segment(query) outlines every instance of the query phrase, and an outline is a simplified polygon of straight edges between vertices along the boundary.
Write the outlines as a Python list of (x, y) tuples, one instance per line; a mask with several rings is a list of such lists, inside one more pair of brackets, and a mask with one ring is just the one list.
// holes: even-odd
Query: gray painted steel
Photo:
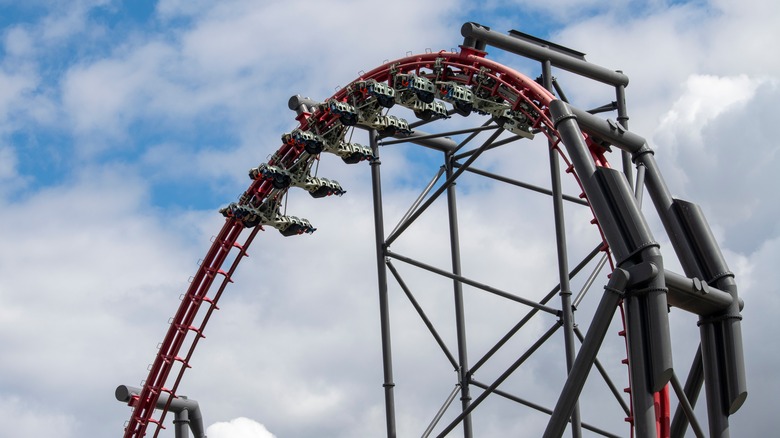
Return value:
[[(183, 396), (179, 396), (169, 401), (169, 395), (164, 393), (159, 396), (156, 407), (158, 409), (164, 409), (167, 404), (168, 409), (174, 413), (175, 417), (174, 421), (176, 438), (187, 438), (188, 434), (188, 427), (192, 432), (195, 438), (206, 438), (201, 411), (198, 402), (187, 398)], [(139, 396), (141, 392), (140, 388), (124, 385), (119, 385), (115, 391), (115, 397), (117, 401), (129, 403), (132, 397)]]
[[(572, 305), (571, 295), (572, 295), (568, 273), (568, 258), (564, 216), (562, 187), (560, 171), (560, 158), (552, 140), (548, 138), (548, 154), (550, 165), (550, 169), (557, 255), (558, 275), (560, 290), (559, 294), (561, 299), (561, 318), (564, 334), (564, 343), (567, 371), (571, 373), (576, 354), (574, 340), (574, 311)], [(582, 434), (579, 406), (575, 404), (570, 413), (571, 432), (573, 438), (580, 438)], [(542, 62), (542, 81), (545, 88), (549, 91), (553, 90), (551, 63), (548, 59)]]
[[(727, 436), (727, 417), (738, 409), (746, 396), (739, 327), (741, 303), (731, 276), (696, 206), (671, 198), (646, 140), (628, 130), (625, 88), (629, 80), (621, 71), (612, 71), (586, 62), (583, 54), (515, 32), (504, 36), (472, 22), (463, 25), (464, 46), (483, 51), (489, 45), (542, 62), (542, 84), (565, 99), (562, 88), (551, 76), (552, 65), (614, 86), (616, 101), (588, 113), (557, 100), (549, 105), (554, 124), (617, 265), (594, 319), (576, 355), (572, 344), (574, 329), (563, 214), (557, 155), (551, 152), (550, 161), (552, 190), (526, 186), (522, 182), (470, 168), (481, 152), (512, 140), (498, 140), (498, 133), (479, 148), (454, 156), (462, 146), (425, 141), (446, 139), (440, 135), (416, 132), (411, 138), (385, 141), (389, 145), (410, 141), (445, 153), (446, 179), (432, 195), (433, 181), (399, 225), (383, 243), (385, 250), (377, 257), (397, 259), (453, 279), (455, 288), (459, 383), (463, 412), (438, 435), (443, 437), (464, 419), (464, 436), (471, 436), (470, 414), (490, 393), (499, 393), (498, 386), (519, 364), (512, 365), (493, 385), (480, 385), (486, 391), (469, 404), (468, 385), (473, 384), (468, 373), (460, 283), (474, 284), (460, 275), (454, 182), (464, 170), (551, 195), (553, 203), (560, 284), (556, 287), (563, 307), (558, 313), (564, 332), (567, 367), (571, 371), (547, 426), (545, 437), (559, 437), (568, 426), (576, 438), (581, 434), (576, 405), (590, 369), (597, 364), (596, 356), (618, 303), (625, 302), (633, 422), (636, 436), (653, 438), (656, 434), (654, 394), (671, 383), (681, 400), (682, 419), (676, 419), (673, 429), (683, 431), (690, 422), (698, 436), (701, 432), (699, 421), (691, 417), (697, 394), (697, 375), (704, 374), (708, 383), (708, 414), (712, 436)], [(444, 271), (385, 249), (444, 192), (448, 194), (452, 272)], [(670, 305), (702, 316), (703, 367), (694, 363), (685, 389), (680, 388), (673, 370), (668, 315)], [(685, 276), (664, 270), (662, 255), (640, 208), (644, 189), (649, 192), (685, 271)], [(621, 149), (623, 172), (596, 166), (582, 133)], [(474, 372), (539, 310), (546, 308), (552, 293), (539, 303), (526, 303), (534, 309), (473, 367)], [(604, 119), (590, 113), (617, 110), (617, 122)], [(479, 288), (522, 302), (528, 301), (477, 283)], [(452, 359), (432, 325), (418, 308), (443, 350)], [(726, 334), (725, 341), (714, 340), (714, 327)], [(440, 411), (425, 434), (430, 434), (441, 415)], [(711, 385), (722, 387), (723, 391), (709, 391)], [(637, 165), (636, 181), (633, 176), (632, 162)], [(414, 303), (410, 290), (403, 286), (404, 291)], [(469, 158), (465, 164), (457, 161), (462, 158)], [(618, 392), (606, 378), (614, 394)], [(391, 268), (400, 283), (401, 277)]]
[(461, 35), (468, 40), (473, 41), (477, 49), (484, 48), (485, 44), (538, 61), (550, 61), (553, 66), (611, 85), (628, 85), (628, 77), (624, 74), (589, 63), (582, 58), (547, 47), (542, 43), (537, 43), (497, 32), (476, 23), (470, 22), (463, 25), (461, 29)]
[[(582, 130), (632, 154), (633, 160), (646, 170), (645, 183), (687, 277), (672, 275), (670, 285), (670, 303), (701, 315), (700, 328), (702, 343), (702, 364), (707, 395), (710, 436), (729, 437), (728, 416), (736, 412), (747, 397), (741, 330), (740, 301), (732, 274), (728, 268), (699, 207), (689, 202), (672, 198), (659, 171), (652, 152), (644, 138), (632, 133), (616, 123), (596, 117), (584, 111), (569, 106), (569, 112)], [(680, 433), (686, 422), (678, 412), (675, 433)]]
[[(458, 348), (458, 371), (461, 396), (461, 403), (463, 412), (467, 411), (471, 402), (469, 379), (470, 374), (467, 345), (465, 311), (462, 283), (454, 278), (453, 283), (453, 291), (457, 342)], [(454, 185), (450, 183), (447, 187), (447, 206), (450, 244), (452, 275), (457, 276), (462, 276), (460, 249), (459, 231), (457, 216), (456, 194)], [(467, 414), (462, 418), (464, 438), (469, 438), (473, 436), (471, 416)], [(447, 166), (445, 169), (447, 180), (454, 180), (452, 166)]]
[(387, 438), (396, 438), (394, 389), (391, 341), (390, 320), (388, 298), (387, 272), (384, 261), (386, 257), (387, 247), (383, 240), (384, 236), (384, 218), (382, 206), (380, 165), (379, 150), (377, 141), (378, 133), (372, 129), (369, 134), (372, 150), (375, 158), (371, 163), (372, 185), (375, 231), (376, 253), (378, 276), (379, 308), (384, 380), (383, 384), (385, 401)]

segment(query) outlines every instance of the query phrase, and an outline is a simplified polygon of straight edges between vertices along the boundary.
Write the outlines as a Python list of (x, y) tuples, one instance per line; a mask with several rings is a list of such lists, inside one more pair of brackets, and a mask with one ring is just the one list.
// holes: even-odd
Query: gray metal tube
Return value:
[(303, 97), (299, 95), (293, 95), (288, 101), (288, 108), (296, 112), (299, 116), (305, 113), (312, 113), (315, 106), (319, 105), (319, 103), (307, 97)]
[(726, 398), (727, 384), (724, 378), (725, 374), (718, 356), (718, 327), (714, 324), (700, 324), (701, 346), (703, 369), (705, 378), (704, 383), (706, 391), (709, 431), (710, 437), (717, 438), (726, 438), (730, 437), (728, 416), (724, 402)]
[(385, 400), (387, 438), (396, 438), (396, 427), (394, 401), (394, 388), (391, 343), (387, 273), (385, 262), (386, 247), (384, 239), (384, 224), (382, 204), (380, 167), (381, 163), (379, 159), (376, 130), (371, 129), (369, 133), (371, 148), (376, 159), (371, 162), (372, 187), (375, 230), (376, 256), (379, 298), (380, 322), (383, 363), (383, 384)]
[(700, 256), (700, 264), (708, 281), (731, 295), (732, 301), (728, 309), (714, 321), (702, 320), (702, 324), (714, 324), (718, 326), (719, 333), (718, 340), (719, 352), (718, 356), (723, 361), (722, 368), (726, 382), (726, 412), (730, 415), (736, 412), (743, 404), (747, 396), (747, 390), (741, 329), (740, 303), (734, 278), (734, 274), (730, 272), (700, 208), (695, 204), (675, 199), (675, 206), (679, 216), (689, 230), (689, 235), (695, 249)]
[(679, 274), (666, 270), (665, 275), (666, 284), (669, 289), (668, 298), (669, 304), (696, 314), (705, 316), (724, 311), (732, 304), (733, 300), (732, 295), (711, 286), (697, 278), (689, 278)]
[(650, 262), (660, 270), (660, 274), (638, 290), (628, 292), (642, 294), (635, 299), (640, 302), (634, 313), (639, 328), (644, 332), (640, 335), (635, 333), (635, 337), (647, 343), (648, 389), (654, 392), (660, 391), (672, 376), (672, 359), (665, 283), (663, 279), (663, 261), (657, 244), (653, 238), (624, 175), (616, 170), (596, 166), (578, 126), (578, 119), (567, 104), (557, 99), (550, 103), (550, 111), (559, 134), (567, 150), (602, 230), (619, 266), (636, 264), (640, 262)]
[(486, 44), (516, 54), (539, 61), (549, 60), (553, 66), (608, 84), (627, 86), (629, 81), (626, 75), (588, 62), (582, 59), (551, 49), (540, 44), (535, 44), (516, 37), (503, 34), (491, 30), (487, 27), (471, 22), (466, 22), (460, 30), (463, 37), (475, 41), (477, 46)]
[[(469, 369), (466, 337), (465, 314), (462, 283), (455, 278), (453, 282), (454, 302), (459, 365), (458, 371), (461, 395), (462, 410), (466, 413), (471, 402), (469, 378)], [(447, 187), (448, 216), (452, 269), (452, 273), (458, 277), (462, 275), (456, 198), (455, 183)], [(464, 438), (472, 438), (472, 426), (470, 414), (464, 416), (463, 421)], [(453, 160), (449, 153), (446, 157), (447, 162), (446, 171), (447, 180), (453, 180)]]
[(382, 146), (408, 142), (412, 143), (432, 149), (444, 152), (451, 152), (457, 149), (457, 143), (449, 137), (443, 137), (437, 134), (431, 134), (415, 129), (411, 134), (405, 135), (399, 134), (395, 136), (396, 140), (384, 141), (382, 142)]
[[(570, 374), (576, 356), (574, 338), (574, 317), (572, 303), (572, 295), (568, 273), (568, 255), (565, 228), (565, 217), (564, 213), (559, 160), (558, 152), (554, 147), (552, 140), (548, 140), (548, 152), (550, 168), (556, 242), (556, 246), (561, 305), (561, 319), (563, 326), (564, 342), (567, 370)], [(578, 404), (576, 403), (570, 415), (572, 438), (578, 438), (582, 436), (581, 421)], [(543, 84), (548, 91), (552, 91), (552, 79), (551, 64), (549, 60), (544, 60), (542, 64), (542, 74)]]
[(458, 384), (453, 390), (439, 410), (431, 422), (422, 435), (421, 438), (425, 438), (429, 437), (433, 430), (440, 420), (450, 405), (457, 395), (460, 389)]
[(664, 226), (686, 274), (690, 277), (705, 278), (719, 289), (732, 294), (732, 302), (722, 321), (715, 324), (725, 327), (724, 336), (714, 334), (720, 329), (707, 330), (704, 326), (713, 324), (704, 321), (701, 329), (704, 371), (707, 388), (708, 410), (712, 436), (728, 436), (728, 415), (739, 409), (747, 395), (745, 380), (739, 313), (740, 302), (736, 294), (736, 286), (706, 222), (696, 206), (686, 202), (673, 199), (661, 175), (654, 157), (644, 139), (627, 131), (623, 131), (604, 120), (573, 109), (585, 131), (601, 136), (616, 145), (632, 152), (635, 160), (646, 166), (646, 184)]
[(189, 433), (188, 429), (190, 422), (188, 412), (186, 409), (176, 412), (175, 413), (175, 418), (173, 422), (175, 427), (175, 438), (189, 438)]
[(701, 277), (701, 271), (695, 258), (687, 244), (685, 237), (686, 233), (672, 210), (674, 200), (661, 174), (652, 152), (644, 138), (630, 131), (626, 130), (616, 122), (604, 119), (572, 106), (566, 105), (569, 113), (576, 117), (577, 125), (585, 132), (600, 138), (622, 149), (634, 154), (634, 159), (645, 167), (645, 181), (648, 191), (687, 276)]
[[(648, 190), (686, 275), (690, 277), (708, 278), (701, 255), (695, 249), (689, 233), (690, 226), (686, 226), (674, 199), (665, 183), (652, 153), (645, 153), (645, 149), (638, 149), (635, 153), (635, 160), (641, 161), (646, 167), (646, 183)], [(707, 407), (710, 436), (720, 438), (729, 437), (728, 410), (725, 406), (727, 395), (724, 388), (729, 384), (723, 379), (726, 372), (720, 363), (724, 351), (719, 351), (718, 338), (714, 324), (706, 323), (700, 325), (700, 330), (703, 368), (706, 391)]]
[(624, 300), (625, 315), (629, 354), (629, 367), (631, 386), (631, 391), (634, 425), (636, 436), (645, 438), (656, 437), (655, 409), (653, 392), (647, 382), (647, 377), (650, 373), (646, 366), (651, 363), (652, 358), (648, 356), (648, 352), (645, 347), (649, 342), (645, 338), (647, 334), (643, 326), (643, 308), (640, 298), (635, 296), (627, 296)]
[(629, 255), (630, 251), (618, 229), (615, 228), (614, 219), (610, 213), (610, 208), (595, 178), (596, 167), (585, 143), (570, 106), (559, 100), (553, 100), (550, 105), (549, 109), (560, 137), (566, 147), (576, 172), (579, 177), (595, 215), (601, 225), (614, 256), (621, 262)]
[[(191, 429), (195, 438), (206, 438), (202, 417), (198, 402), (184, 397), (177, 397), (170, 400), (169, 410), (175, 413), (187, 410), (190, 429)], [(121, 402), (129, 403), (134, 396), (139, 396), (141, 392), (141, 388), (124, 385), (119, 385), (115, 391), (115, 398)], [(168, 393), (161, 393), (157, 400), (156, 409), (164, 409), (167, 404), (170, 397)]]

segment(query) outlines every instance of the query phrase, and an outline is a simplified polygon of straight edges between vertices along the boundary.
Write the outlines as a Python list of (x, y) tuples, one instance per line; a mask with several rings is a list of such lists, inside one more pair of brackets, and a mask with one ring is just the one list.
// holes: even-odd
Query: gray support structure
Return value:
[[(672, 198), (646, 140), (628, 130), (627, 75), (587, 62), (583, 53), (516, 31), (501, 34), (475, 23), (465, 23), (460, 31), (464, 39), (460, 53), (440, 52), (409, 56), (367, 72), (324, 103), (295, 95), (287, 103), (301, 125), (272, 159), (284, 171), (308, 172), (323, 151), (337, 154), (347, 163), (369, 160), (371, 173), (386, 432), (388, 438), (397, 436), (388, 279), (393, 278), (443, 354), (443, 366), (458, 372), (454, 390), (449, 386), (423, 435), (444, 438), (461, 426), (465, 438), (480, 434), (477, 410), (489, 409), (492, 403), (481, 403), (493, 394), (550, 416), (543, 437), (559, 438), (570, 428), (573, 437), (579, 438), (584, 430), (606, 437), (626, 436), (582, 419), (590, 406), (582, 394), (594, 365), (615, 400), (614, 412), (631, 423), (637, 438), (682, 438), (690, 426), (698, 438), (705, 434), (693, 411), (702, 386), (706, 387), (709, 437), (728, 438), (728, 417), (739, 409), (747, 396), (741, 334), (741, 301), (733, 278), (698, 205)], [(547, 285), (519, 276), (504, 290), (463, 274), (461, 254), (456, 184), (461, 176), (487, 179), (551, 199), (555, 234), (555, 261), (543, 260), (544, 272), (555, 263), (557, 268)], [(385, 235), (379, 148), (411, 144), (441, 153), (444, 161), (393, 230)], [(390, 251), (391, 245), (437, 202), (446, 202), (447, 235), (450, 266), (445, 268)], [(509, 392), (520, 385), (509, 379), (545, 344), (562, 337), (567, 372), (551, 367), (542, 378), (563, 381), (554, 410)], [(547, 135), (550, 188), (522, 181), (522, 174), (500, 175), (496, 169), (515, 171), (519, 167), (493, 165), (481, 170), (473, 166), (478, 159), (537, 134)], [(151, 397), (138, 401), (139, 388), (120, 386), (115, 398), (143, 408), (143, 416), (157, 409), (174, 411), (176, 438), (205, 437), (198, 402), (162, 393), (155, 404)], [(683, 388), (673, 368), (668, 316), (670, 306), (698, 315), (701, 343)], [(597, 358), (619, 307), (624, 308), (630, 404)], [(447, 337), (434, 326), (451, 296), (420, 300), (391, 260), (402, 262), (408, 269), (424, 271), (452, 281), (454, 323), (443, 326), (456, 333)], [(552, 75), (553, 66), (614, 87), (614, 101), (587, 111), (570, 106), (561, 86)], [(267, 196), (286, 196), (284, 184), (269, 177), (252, 177), (252, 185), (234, 206), (244, 208), (242, 216), (226, 209), (233, 238), (252, 222), (245, 214), (266, 206)], [(592, 211), (600, 234), (593, 236), (595, 248), (582, 259), (573, 258), (580, 246), (566, 241), (582, 235), (567, 232), (564, 205)], [(649, 194), (685, 273), (679, 274), (665, 270), (660, 246), (655, 240), (641, 210), (644, 189)], [(522, 74), (485, 58), (487, 45), (541, 62), (541, 86)], [(577, 308), (591, 310), (582, 299), (610, 265), (613, 270), (584, 336), (575, 323)], [(494, 314), (489, 306), (467, 314), (465, 294), (487, 294), (512, 306)], [(664, 418), (655, 426), (660, 411), (654, 396), (667, 403), (668, 386), (672, 386), (680, 405), (668, 431)], [(494, 211), (481, 211), (475, 226), (506, 233), (507, 226), (496, 220)], [(565, 160), (584, 193), (564, 194), (561, 167)], [(133, 413), (124, 437), (140, 438), (151, 419)], [(605, 165), (601, 158), (609, 144), (621, 149), (622, 172)], [(351, 140), (354, 127), (368, 132), (371, 152)], [(480, 318), (496, 329), (468, 333), (467, 320)], [(389, 112), (393, 106), (413, 112), (419, 119), (411, 124)], [(518, 239), (515, 229), (537, 233), (536, 223), (524, 230), (519, 219), (502, 239)], [(209, 301), (214, 309), (222, 288), (213, 299), (206, 288), (193, 300)], [(244, 257), (253, 233), (243, 248), (234, 241), (218, 241), (225, 248), (238, 245)], [(455, 118), (456, 130), (440, 129), (439, 121)], [(462, 116), (480, 118), (481, 126), (468, 127)], [(458, 395), (461, 401), (459, 413), (447, 412)], [(616, 111), (617, 122), (593, 114)], [(498, 159), (527, 153), (519, 147)], [(572, 283), (582, 287), (572, 300)], [(479, 381), (493, 373), (490, 385)], [(510, 270), (522, 261), (509, 260)], [(173, 355), (159, 357), (171, 363)], [(535, 332), (534, 326), (550, 328)], [(577, 351), (575, 337), (582, 342)]]
[[(545, 305), (553, 295), (549, 294), (539, 303), (472, 281), (462, 276), (455, 190), (456, 179), (465, 171), (549, 195), (553, 203), (559, 285), (555, 288), (561, 300), (561, 310), (557, 311), (563, 333), (568, 376), (547, 427), (544, 437), (559, 437), (570, 423), (573, 437), (581, 436), (578, 399), (608, 329), (611, 317), (621, 302), (624, 306), (631, 391), (631, 413), (636, 436), (653, 438), (656, 434), (654, 395), (671, 382), (681, 401), (671, 429), (672, 436), (681, 436), (690, 423), (701, 436), (700, 426), (692, 413), (702, 382), (706, 385), (710, 436), (728, 437), (728, 416), (740, 408), (746, 396), (739, 313), (741, 305), (733, 278), (697, 205), (671, 198), (645, 139), (629, 131), (625, 89), (628, 84), (627, 75), (586, 62), (584, 54), (517, 31), (502, 34), (473, 22), (462, 26), (463, 46), (481, 52), (492, 46), (542, 63), (542, 86), (561, 97), (548, 105), (557, 136), (563, 144), (616, 265), (578, 354), (575, 350), (574, 307), (571, 296), (563, 202), (582, 202), (562, 193), (557, 144), (549, 142), (551, 191), (470, 167), (482, 152), (511, 142), (516, 139), (498, 140), (501, 126), (486, 124), (478, 128), (431, 134), (415, 129), (427, 122), (414, 123), (414, 131), (383, 142), (382, 146), (411, 142), (444, 153), (446, 180), (434, 191), (434, 179), (390, 236), (385, 240), (382, 218), (378, 159), (372, 163), (379, 277), (388, 436), (395, 436), (387, 290), (386, 259), (392, 257), (453, 280), (458, 358), (455, 359), (396, 270), (390, 266), (396, 279), (451, 363), (457, 366), (462, 412), (440, 437), (462, 422), (466, 438), (472, 435), (470, 413), (510, 374), (519, 361), (471, 404), (471, 375), (539, 311), (553, 311)], [(534, 308), (469, 370), (462, 284), (468, 284)], [(389, 251), (388, 246), (443, 193), (447, 192), (451, 273)], [(673, 372), (668, 316), (669, 305), (699, 315), (702, 343), (683, 389)], [(553, 66), (615, 87), (615, 101), (588, 112), (569, 106), (562, 89), (552, 75)], [(655, 241), (640, 209), (645, 188), (649, 193), (685, 272), (683, 276), (664, 269), (660, 246)], [(622, 172), (596, 165), (583, 132), (594, 142), (613, 144), (621, 149)], [(481, 147), (456, 155), (479, 132), (498, 129)], [(291, 108), (310, 108), (314, 103), (298, 96)], [(604, 120), (592, 114), (616, 110), (617, 121)], [(459, 145), (448, 136), (470, 134), (468, 139)], [(371, 145), (378, 158), (376, 134), (371, 130)], [(430, 434), (442, 410), (425, 433)], [(632, 164), (637, 166), (635, 185)]]
[(549, 60), (553, 66), (563, 69), (606, 84), (627, 86), (629, 81), (627, 76), (619, 72), (613, 71), (585, 61), (584, 56), (580, 53), (546, 42), (541, 42), (537, 39), (513, 30), (509, 35), (505, 35), (473, 22), (463, 24), (460, 32), (466, 39), (474, 42), (477, 49), (484, 48), (486, 44), (525, 57), (539, 61)]
[(391, 344), (387, 273), (385, 261), (386, 257), (386, 246), (384, 242), (384, 216), (382, 206), (380, 163), (377, 141), (377, 132), (372, 129), (369, 133), (371, 147), (375, 158), (371, 163), (372, 186), (376, 247), (376, 256), (378, 283), (381, 339), (383, 363), (384, 390), (386, 417), (386, 432), (388, 438), (396, 438), (396, 430), (393, 370)]
[[(462, 283), (456, 279), (453, 282), (456, 331), (458, 350), (458, 370), (461, 398), (462, 411), (467, 413), (471, 400), (469, 378), (470, 374), (467, 349), (465, 313)], [(452, 272), (454, 276), (461, 276), (461, 269), (460, 246), (458, 227), (455, 184), (454, 182), (447, 187), (448, 218), (450, 241)], [(472, 431), (471, 416), (467, 414), (463, 418), (463, 424), (464, 438), (472, 438)], [(453, 180), (452, 156), (448, 154), (445, 160), (449, 163), (446, 168), (446, 175), (448, 180)]]
[(725, 397), (721, 402), (726, 414), (731, 415), (741, 407), (747, 396), (742, 342), (740, 304), (733, 272), (729, 270), (701, 210), (697, 205), (677, 199), (674, 203), (675, 210), (686, 228), (692, 241), (692, 248), (698, 259), (704, 276), (710, 284), (730, 294), (733, 300), (725, 311), (701, 318), (699, 323), (702, 328), (711, 324), (715, 337), (710, 344), (717, 350), (712, 358), (718, 360), (722, 370), (718, 377), (719, 385), (726, 389)]
[(687, 276), (692, 279), (702, 279), (710, 285), (731, 295), (732, 301), (727, 309), (701, 318), (700, 323), (702, 362), (707, 399), (710, 436), (724, 438), (729, 436), (728, 417), (740, 408), (747, 396), (741, 329), (740, 303), (733, 274), (728, 268), (705, 220), (698, 207), (693, 204), (673, 198), (661, 175), (651, 149), (643, 138), (619, 127), (616, 123), (593, 116), (583, 111), (572, 108), (580, 127), (585, 131), (631, 153), (635, 162), (640, 163), (646, 168), (646, 186), (679, 259)]
[(175, 427), (175, 438), (189, 438), (189, 427), (190, 423), (188, 411), (185, 409), (180, 411), (176, 411), (173, 423)]
[(660, 391), (668, 382), (673, 372), (665, 283), (663, 275), (663, 264), (658, 245), (653, 238), (624, 175), (611, 169), (595, 166), (575, 117), (564, 102), (555, 99), (550, 105), (551, 116), (562, 141), (567, 150), (606, 239), (612, 250), (618, 266), (627, 268), (649, 262), (657, 273), (652, 279), (628, 290), (626, 294), (626, 327), (629, 344), (629, 362), (632, 386), (634, 425), (639, 436), (654, 436), (656, 432), (653, 393)]
[[(560, 170), (559, 155), (552, 140), (548, 140), (548, 150), (550, 169), (557, 254), (558, 276), (560, 288), (561, 308), (561, 317), (563, 328), (564, 344), (567, 372), (571, 372), (575, 357), (574, 315), (571, 297), (572, 293), (568, 273), (568, 256), (565, 229), (565, 223), (563, 207), (563, 199)], [(573, 438), (580, 438), (582, 434), (579, 408), (576, 404), (571, 413), (571, 429)], [(553, 80), (550, 61), (545, 59), (542, 63), (542, 79), (544, 87), (549, 91), (553, 91)]]
[[(438, 435), (444, 436), (462, 421), (465, 436), (471, 436), (470, 413), (491, 393), (500, 393), (509, 399), (522, 400), (496, 388), (531, 352), (527, 352), (493, 384), (480, 386), (486, 390), (470, 404), (469, 385), (474, 384), (470, 375), (514, 335), (537, 310), (547, 310), (548, 295), (540, 304), (469, 280), (461, 275), (454, 183), (464, 170), (551, 196), (553, 203), (561, 310), (557, 312), (563, 332), (568, 376), (543, 436), (558, 438), (571, 423), (573, 437), (581, 436), (577, 403), (617, 306), (624, 304), (631, 393), (631, 420), (637, 437), (654, 437), (665, 429), (656, 430), (655, 396), (671, 383), (682, 402), (671, 433), (682, 434), (689, 422), (701, 436), (699, 422), (691, 416), (702, 380), (707, 387), (710, 436), (728, 437), (728, 416), (737, 410), (746, 397), (739, 314), (741, 303), (732, 277), (697, 206), (671, 198), (645, 139), (629, 131), (625, 89), (629, 78), (620, 71), (614, 71), (588, 63), (583, 54), (513, 30), (505, 36), (473, 22), (462, 26), (463, 47), (480, 53), (490, 46), (542, 62), (542, 85), (567, 100), (560, 85), (553, 81), (552, 66), (613, 86), (616, 100), (589, 113), (554, 99), (548, 106), (557, 136), (563, 145), (614, 260), (615, 269), (578, 353), (573, 346), (575, 327), (569, 280), (563, 201), (574, 201), (562, 193), (556, 143), (550, 142), (551, 191), (469, 167), (482, 152), (509, 143), (516, 139), (498, 140), (498, 131), (481, 147), (455, 155), (479, 131), (490, 130), (491, 126), (446, 133), (456, 135), (471, 132), (468, 140), (456, 146), (443, 134), (414, 133), (385, 144), (411, 142), (444, 152), (447, 178), (424, 203), (421, 198), (383, 244), (381, 257), (391, 257), (454, 279), (459, 381), (463, 412)], [(467, 361), (462, 286), (464, 282), (534, 308), (469, 370)], [(447, 192), (452, 273), (390, 252), (386, 248), (445, 191)], [(673, 371), (668, 315), (669, 305), (700, 315), (702, 346), (683, 389)], [(665, 271), (659, 244), (655, 240), (640, 208), (645, 188), (649, 193), (686, 274), (682, 275)], [(589, 142), (615, 145), (621, 149), (623, 173), (595, 164)], [(590, 113), (617, 110), (617, 122), (602, 119)], [(407, 286), (403, 290), (432, 329)], [(425, 433), (430, 434), (442, 411)], [(635, 185), (632, 162), (637, 166)], [(445, 353), (447, 347), (437, 338)]]

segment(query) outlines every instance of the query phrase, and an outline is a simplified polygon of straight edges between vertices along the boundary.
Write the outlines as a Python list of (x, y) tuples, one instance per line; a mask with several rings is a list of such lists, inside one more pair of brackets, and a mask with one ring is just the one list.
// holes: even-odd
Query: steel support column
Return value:
[(175, 417), (173, 422), (175, 431), (175, 438), (189, 438), (189, 425), (190, 423), (188, 411), (186, 409), (179, 411), (175, 412)]
[[(465, 316), (463, 297), (462, 282), (453, 279), (456, 330), (458, 349), (458, 374), (460, 386), (462, 411), (466, 412), (471, 402), (468, 358), (466, 337)], [(446, 165), (446, 174), (447, 180), (452, 182), (447, 188), (448, 217), (451, 253), (452, 273), (457, 276), (462, 276), (457, 210), (456, 195), (453, 167), (453, 157), (448, 153), (445, 157)], [(463, 426), (464, 438), (472, 438), (472, 432), (471, 417), (469, 413), (463, 417)]]
[[(571, 291), (568, 270), (568, 256), (565, 229), (565, 219), (562, 194), (559, 155), (552, 140), (548, 140), (548, 147), (553, 205), (556, 242), (558, 271), (560, 290), (559, 294), (561, 301), (561, 322), (562, 320), (567, 373), (571, 372), (575, 357), (574, 315), (572, 306)], [(572, 427), (572, 438), (580, 438), (582, 435), (580, 414), (578, 404), (575, 403), (570, 419)], [(543, 86), (549, 91), (553, 90), (551, 64), (550, 60), (544, 60), (542, 64), (542, 76)]]
[(386, 254), (386, 247), (384, 239), (384, 222), (382, 204), (380, 164), (376, 130), (369, 130), (370, 144), (375, 158), (371, 163), (371, 169), (376, 250), (376, 255), (379, 301), (381, 338), (383, 362), (383, 383), (385, 403), (387, 438), (396, 438), (396, 430), (393, 374), (388, 294), (387, 271), (385, 262)]

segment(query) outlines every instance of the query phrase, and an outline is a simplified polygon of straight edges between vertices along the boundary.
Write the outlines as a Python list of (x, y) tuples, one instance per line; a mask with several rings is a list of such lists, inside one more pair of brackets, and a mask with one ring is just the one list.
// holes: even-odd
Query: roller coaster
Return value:
[[(443, 405), (433, 408), (429, 426), (415, 435), (480, 437), (480, 416), (490, 409), (487, 399), (500, 399), (546, 415), (544, 437), (596, 435), (643, 437), (729, 437), (729, 417), (738, 411), (747, 396), (741, 334), (741, 303), (735, 281), (698, 205), (672, 197), (647, 140), (628, 129), (627, 75), (588, 62), (580, 52), (514, 30), (504, 34), (473, 22), (462, 26), (463, 42), (457, 51), (427, 52), (388, 62), (363, 74), (323, 101), (293, 95), (288, 104), (299, 125), (281, 136), (281, 146), (266, 161), (249, 170), (250, 186), (234, 201), (220, 210), (225, 221), (184, 294), (146, 377), (139, 387), (119, 386), (115, 397), (131, 406), (132, 413), (124, 428), (124, 438), (160, 435), (168, 414), (174, 412), (177, 436), (205, 436), (198, 403), (179, 395), (180, 384), (220, 300), (256, 237), (268, 226), (289, 237), (315, 232), (311, 220), (286, 214), (287, 192), (298, 187), (317, 199), (347, 193), (338, 181), (318, 176), (318, 164), (325, 155), (336, 155), (346, 164), (370, 166), (371, 172), (383, 378), (386, 437), (397, 437), (395, 382), (391, 344), (390, 294), (400, 290), (445, 358), (442, 373), (455, 371), (454, 388), (442, 394)], [(552, 275), (549, 292), (511, 292), (463, 274), (456, 184), (469, 176), (548, 200), (554, 232), (550, 239)], [(443, 159), (395, 228), (386, 234), (380, 151), (393, 147), (422, 148)], [(484, 348), (482, 356), (470, 356), (466, 293), (502, 300), (521, 309), (510, 328)], [(522, 394), (522, 385), (508, 383), (544, 345), (555, 345), (565, 366), (559, 377), (554, 404), (546, 407)], [(390, 249), (421, 217), (443, 215), (437, 226), (447, 232), (447, 268)], [(452, 323), (438, 327), (401, 272), (400, 266), (446, 279), (452, 289)], [(689, 312), (697, 317), (700, 342), (686, 376), (672, 362), (671, 310)], [(522, 156), (528, 148), (539, 148), (549, 178), (547, 184), (532, 184), (515, 174), (499, 174), (486, 156), (508, 149), (511, 156)], [(585, 111), (569, 101), (552, 69), (558, 69), (608, 88), (612, 94), (605, 105)], [(603, 382), (625, 427), (613, 431), (587, 419), (588, 379)], [(538, 62), (541, 72), (536, 80), (487, 57), (488, 46), (521, 60)], [(597, 354), (613, 337), (624, 346), (623, 376), (612, 376)], [(672, 248), (663, 248), (653, 234), (641, 203), (647, 191)], [(571, 221), (589, 217), (591, 233), (571, 232)], [(523, 246), (525, 237), (513, 231), (505, 236), (508, 245)], [(523, 352), (512, 342), (525, 332), (533, 336)], [(583, 242), (590, 250), (573, 258), (573, 241)], [(702, 387), (706, 388), (706, 407), (694, 411)], [(477, 371), (487, 375), (488, 363), (493, 366), (491, 381), (477, 380)], [(667, 270), (664, 261), (675, 260), (684, 273)], [(620, 336), (606, 336), (617, 320)], [(600, 297), (594, 297), (593, 286), (604, 286)], [(352, 141), (355, 137), (366, 138), (366, 145)], [(486, 231), (502, 232), (485, 222)], [(614, 121), (598, 114), (616, 113)], [(522, 265), (528, 261), (517, 259), (509, 265)], [(520, 196), (503, 202), (520, 202)]]

